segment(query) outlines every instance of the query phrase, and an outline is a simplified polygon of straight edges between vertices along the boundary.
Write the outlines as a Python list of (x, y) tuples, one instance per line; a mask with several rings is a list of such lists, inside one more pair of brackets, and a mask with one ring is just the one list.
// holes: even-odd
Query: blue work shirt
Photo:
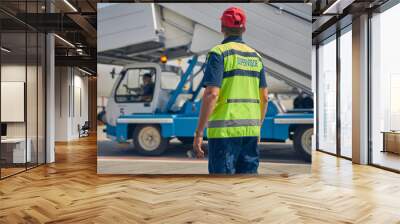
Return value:
[[(213, 52), (211, 52), (208, 56), (207, 62), (202, 83), (203, 87), (210, 86), (221, 87), (223, 78), (224, 68), (224, 60), (223, 55), (219, 55)], [(244, 43), (241, 37), (239, 36), (229, 36), (223, 40), (222, 44), (230, 42), (233, 42)], [(260, 73), (260, 77), (259, 88), (266, 88), (267, 86), (265, 72), (263, 67)]]
[(154, 91), (154, 83), (150, 83), (148, 84), (143, 86), (143, 96), (152, 96)]

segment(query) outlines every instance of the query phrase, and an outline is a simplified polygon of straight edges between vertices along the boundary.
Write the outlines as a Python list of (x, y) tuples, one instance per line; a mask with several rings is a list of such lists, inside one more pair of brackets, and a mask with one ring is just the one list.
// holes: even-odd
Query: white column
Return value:
[[(50, 33), (46, 37), (46, 98), (46, 163), (51, 163), (55, 161), (55, 147), (54, 143), (55, 123), (55, 44), (54, 35)], [(47, 6), (47, 12), (54, 12), (54, 7), (51, 1), (47, 1), (46, 8)]]
[(46, 87), (47, 85), (46, 94), (47, 99), (46, 116), (47, 114), (46, 120), (47, 124), (46, 129), (46, 141), (47, 145), (46, 154), (46, 163), (51, 163), (55, 161), (55, 148), (54, 144), (55, 122), (55, 55), (54, 51), (55, 46), (54, 41), (54, 34), (47, 34), (46, 40), (47, 50), (46, 54), (47, 60), (47, 68)]
[(352, 105), (352, 159), (354, 163), (361, 164), (368, 164), (368, 15), (363, 15), (353, 20), (352, 29), (352, 65), (353, 72), (352, 89), (353, 98)]

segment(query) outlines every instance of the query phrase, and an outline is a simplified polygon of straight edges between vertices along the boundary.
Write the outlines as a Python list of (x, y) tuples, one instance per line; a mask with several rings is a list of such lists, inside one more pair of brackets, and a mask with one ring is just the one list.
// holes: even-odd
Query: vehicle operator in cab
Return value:
[(154, 86), (155, 86), (153, 81), (152, 80), (152, 75), (149, 73), (147, 73), (143, 75), (142, 79), (143, 83), (142, 88), (142, 97), (143, 101), (144, 101), (148, 102), (152, 100), (153, 95), (154, 91)]

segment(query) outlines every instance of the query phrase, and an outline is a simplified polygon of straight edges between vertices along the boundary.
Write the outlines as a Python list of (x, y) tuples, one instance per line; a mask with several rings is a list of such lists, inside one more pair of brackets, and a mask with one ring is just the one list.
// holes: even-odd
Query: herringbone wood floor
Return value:
[(287, 176), (243, 177), (172, 176), (109, 176), (96, 174), (96, 138), (86, 138), (85, 140), (64, 145), (57, 145), (57, 163), (40, 167), (10, 178), (0, 181), (0, 223), (173, 223), (375, 223), (400, 223), (400, 175), (368, 166), (352, 165), (349, 161), (340, 159), (321, 153), (315, 153), (311, 174)]

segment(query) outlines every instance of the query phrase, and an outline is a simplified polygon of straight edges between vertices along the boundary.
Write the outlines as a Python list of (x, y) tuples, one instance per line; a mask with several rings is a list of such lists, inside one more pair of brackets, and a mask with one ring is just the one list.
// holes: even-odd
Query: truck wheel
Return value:
[(305, 161), (310, 162), (311, 162), (312, 147), (312, 143), (313, 127), (311, 126), (300, 126), (296, 128), (294, 135), (294, 148), (298, 154), (299, 153), (302, 156)]
[(133, 139), (135, 148), (140, 154), (148, 156), (155, 156), (160, 155), (166, 150), (168, 143), (168, 139), (162, 137), (160, 131), (160, 130), (157, 126), (151, 125), (142, 125), (144, 126), (140, 126), (136, 127), (133, 135)]

